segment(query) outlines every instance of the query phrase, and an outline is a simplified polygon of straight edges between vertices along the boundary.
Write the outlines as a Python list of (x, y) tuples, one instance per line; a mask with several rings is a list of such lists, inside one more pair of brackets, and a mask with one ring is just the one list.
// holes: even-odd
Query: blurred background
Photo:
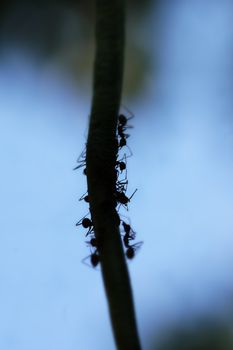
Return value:
[[(126, 63), (123, 102), (134, 114), (133, 127), (128, 143), (134, 154), (128, 161), (129, 194), (138, 189), (130, 204), (130, 210), (121, 213), (130, 217), (132, 227), (137, 233), (137, 239), (144, 242), (135, 259), (129, 264), (140, 334), (144, 350), (233, 350), (233, 219), (233, 102), (233, 2), (229, 0), (170, 0), (156, 1), (128, 0)], [(75, 0), (20, 1), (4, 1), (0, 4), (0, 147), (1, 169), (0, 224), (0, 348), (6, 350), (63, 350), (114, 349), (114, 345), (100, 271), (88, 267), (80, 261), (91, 253), (86, 245), (83, 230), (74, 225), (87, 211), (85, 204), (77, 200), (87, 189), (82, 171), (72, 171), (86, 141), (92, 93), (92, 79), (94, 47), (94, 2)]]

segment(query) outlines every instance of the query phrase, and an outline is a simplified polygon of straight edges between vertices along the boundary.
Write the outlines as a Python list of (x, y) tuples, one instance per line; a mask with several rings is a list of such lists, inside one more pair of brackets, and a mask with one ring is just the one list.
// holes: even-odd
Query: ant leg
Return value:
[(91, 255), (88, 255), (88, 256), (84, 258), (81, 260), (83, 264), (88, 265), (86, 266), (92, 267), (90, 264), (86, 263), (86, 261), (89, 257), (90, 258)]
[[(116, 210), (118, 213), (122, 204), (120, 203), (118, 203), (116, 209)], [(121, 213), (120, 215), (122, 215)]]
[(120, 203), (127, 211), (129, 211), (128, 204), (124, 204)]
[[(91, 263), (91, 258), (92, 254), (89, 255), (81, 260), (81, 262), (90, 268), (96, 268), (96, 266), (93, 266)], [(90, 263), (86, 262), (89, 258), (89, 262)]]
[(137, 248), (137, 249), (141, 247), (141, 246), (144, 242), (143, 241), (139, 241), (139, 242), (134, 243), (136, 244), (131, 245), (131, 247)]
[(86, 163), (84, 160), (82, 164), (80, 164), (74, 168), (72, 169), (75, 170), (76, 170), (86, 165)]
[(77, 163), (80, 164), (73, 169), (74, 170), (76, 170), (80, 168), (81, 167), (85, 166), (86, 162), (86, 149), (84, 149), (80, 155), (77, 160)]
[(117, 190), (117, 191), (121, 192), (125, 192), (127, 191), (128, 181), (127, 179), (121, 179), (123, 180), (118, 180), (116, 184)]
[[(128, 205), (128, 203), (123, 203), (119, 203), (128, 211), (129, 210)], [(128, 202), (129, 202), (132, 197), (133, 197), (137, 190), (137, 188), (133, 193), (128, 199)]]
[(77, 163), (80, 163), (86, 160), (86, 149), (84, 149), (79, 156), (77, 160)]
[(133, 113), (123, 104), (121, 104), (122, 106), (125, 110), (126, 112), (127, 110), (127, 112), (130, 116), (131, 117), (127, 118), (127, 121), (130, 120), (135, 117)]
[(120, 151), (123, 147), (127, 147), (128, 151), (128, 155), (127, 153), (126, 158), (130, 158), (133, 154), (133, 153), (129, 146), (125, 143), (125, 144), (121, 146), (122, 145), (119, 145), (119, 149)]
[[(96, 268), (100, 261), (100, 258), (97, 250), (96, 250), (88, 256), (83, 259), (82, 258), (82, 263), (83, 263), (90, 267)], [(89, 257), (90, 259), (90, 264), (89, 264), (85, 262)]]
[(128, 148), (129, 154), (128, 153), (127, 158), (131, 158), (129, 157), (133, 156), (133, 153), (131, 149), (128, 145), (125, 146)]
[(138, 189), (136, 188), (132, 195), (129, 197), (129, 202), (131, 199), (134, 195)]
[[(131, 225), (131, 222), (130, 217), (129, 217), (125, 215), (121, 214), (121, 216), (125, 218), (126, 219), (127, 219), (129, 225)], [(123, 222), (123, 220), (120, 221)]]
[(90, 226), (85, 236), (86, 237), (91, 234), (94, 234), (94, 230), (92, 225), (91, 228)]

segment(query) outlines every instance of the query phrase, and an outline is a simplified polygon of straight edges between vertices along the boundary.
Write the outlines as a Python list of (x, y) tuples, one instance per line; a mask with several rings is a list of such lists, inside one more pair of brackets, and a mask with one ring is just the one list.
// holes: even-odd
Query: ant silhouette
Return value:
[(126, 253), (125, 253), (127, 258), (131, 260), (132, 259), (136, 256), (135, 255), (136, 251), (140, 248), (143, 243), (141, 240), (140, 242), (138, 242), (132, 245), (129, 245), (127, 249), (126, 248)]
[(119, 148), (120, 149), (128, 144), (126, 140), (130, 135), (125, 133), (125, 132), (128, 128), (132, 128), (132, 126), (128, 125), (128, 121), (134, 117), (134, 115), (126, 108), (125, 108), (131, 116), (128, 119), (124, 114), (120, 114), (118, 117), (118, 124), (117, 129), (119, 138), (120, 138), (118, 146)]
[(116, 185), (117, 192), (124, 193), (127, 191), (128, 181), (129, 180), (124, 179), (122, 180), (117, 180)]
[(130, 119), (134, 118), (134, 114), (127, 108), (124, 105), (124, 109), (129, 113), (130, 117), (127, 118), (122, 112), (118, 117), (118, 124), (124, 128), (132, 128), (132, 126), (127, 125), (129, 120), (132, 120)]
[(142, 241), (136, 243), (131, 245), (130, 242), (130, 241), (134, 240), (136, 236), (136, 232), (132, 229), (130, 224), (127, 223), (123, 220), (121, 220), (124, 232), (123, 239), (124, 245), (126, 249), (126, 251), (125, 253), (127, 258), (129, 259), (133, 259), (137, 250), (140, 248), (143, 243)]
[(127, 108), (124, 105), (124, 109), (128, 112), (128, 114), (131, 116), (127, 118), (124, 114), (121, 113), (118, 117), (118, 133), (120, 136), (121, 138), (121, 134), (124, 134), (125, 130), (129, 129), (127, 128), (132, 128), (132, 126), (128, 125), (128, 121), (132, 119), (134, 116), (132, 112)]
[(86, 241), (87, 245), (94, 247), (98, 248), (97, 247), (98, 245), (98, 241), (96, 237), (93, 237), (89, 240), (91, 241)]
[(128, 209), (128, 205), (127, 205), (130, 201), (132, 197), (133, 197), (137, 190), (137, 188), (130, 197), (127, 197), (123, 191), (118, 191), (118, 189), (115, 193), (115, 197), (117, 202), (120, 204), (118, 210), (122, 204), (126, 209), (127, 211)]
[(115, 167), (116, 169), (118, 168), (121, 173), (125, 170), (126, 170), (127, 160), (125, 159), (129, 157), (126, 157), (126, 154), (124, 154), (123, 158), (122, 158), (118, 161), (117, 159)]
[[(124, 156), (124, 157), (118, 161), (117, 160), (115, 168), (116, 174), (116, 187), (119, 191), (123, 190), (126, 192), (128, 182), (127, 177), (127, 172), (126, 165), (127, 163), (126, 158), (127, 158), (125, 153)], [(124, 170), (124, 177), (122, 174)], [(119, 177), (121, 177), (120, 181), (119, 178)], [(126, 186), (126, 188), (123, 187)], [(119, 171), (118, 169), (119, 167)]]
[(89, 203), (89, 197), (87, 193), (88, 193), (88, 191), (84, 193), (79, 199), (79, 201), (83, 200), (88, 203)]
[(118, 144), (118, 148), (121, 149), (125, 146), (127, 146), (129, 149), (129, 146), (127, 144), (126, 138), (127, 139), (126, 135), (123, 135), (122, 138), (121, 136)]
[(88, 227), (88, 230), (86, 234), (86, 236), (94, 232), (93, 224), (91, 220), (90, 219), (86, 217), (88, 214), (82, 218), (76, 223), (76, 226), (82, 225), (86, 230)]
[(94, 268), (98, 265), (100, 261), (100, 257), (97, 248), (95, 251), (88, 256), (83, 259), (82, 262), (83, 263), (89, 266), (91, 266), (85, 262), (88, 258), (90, 258), (90, 262), (92, 267)]
[(130, 248), (129, 241), (134, 240), (136, 236), (136, 232), (132, 230), (131, 226), (125, 222), (123, 221), (122, 220), (122, 224), (124, 232), (125, 232), (123, 236), (123, 241), (126, 248)]

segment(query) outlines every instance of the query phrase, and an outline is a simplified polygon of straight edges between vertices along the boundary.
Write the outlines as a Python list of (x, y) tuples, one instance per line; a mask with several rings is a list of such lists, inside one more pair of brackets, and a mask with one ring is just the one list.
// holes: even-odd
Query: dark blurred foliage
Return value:
[(198, 321), (189, 325), (183, 324), (176, 328), (172, 329), (167, 329), (163, 334), (160, 341), (158, 346), (155, 345), (150, 347), (151, 349), (158, 350), (233, 350), (233, 339), (232, 328), (229, 322), (218, 319), (203, 318)]
[[(20, 1), (12, 0), (5, 0), (1, 2), (0, 13), (1, 18), (0, 31), (1, 49), (5, 50), (12, 47), (25, 50), (34, 56), (35, 59), (55, 64), (62, 69), (69, 72), (76, 81), (86, 87), (89, 82), (89, 78), (91, 77), (94, 51), (94, 0), (89, 1), (67, 0), (33, 0), (24, 0)], [(154, 9), (156, 4), (159, 4), (159, 0), (155, 1), (149, 0), (127, 0), (127, 37), (125, 91), (129, 94), (139, 93), (142, 88), (151, 65), (150, 60), (150, 53), (149, 40), (140, 40), (140, 31), (142, 32), (152, 8)]]

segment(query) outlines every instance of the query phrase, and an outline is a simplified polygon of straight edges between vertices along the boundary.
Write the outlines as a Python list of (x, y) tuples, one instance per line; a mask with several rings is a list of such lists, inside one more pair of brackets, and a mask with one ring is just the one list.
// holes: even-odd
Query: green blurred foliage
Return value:
[(226, 321), (209, 319), (207, 318), (205, 319), (203, 318), (198, 321), (189, 325), (181, 325), (177, 328), (165, 330), (161, 339), (158, 346), (151, 346), (151, 349), (158, 350), (233, 350), (233, 342), (232, 329), (230, 324)]
[[(24, 0), (20, 1), (12, 0), (7, 1), (5, 0), (0, 4), (0, 39), (1, 43), (0, 48), (4, 50), (9, 47), (16, 47), (30, 52), (38, 60), (50, 64), (55, 64), (61, 69), (70, 74), (74, 80), (84, 88), (90, 85), (94, 55), (94, 0), (90, 1), (66, 0), (39, 0)], [(159, 4), (159, 0), (155, 1), (149, 0), (127, 0), (127, 39), (124, 93), (130, 95), (134, 95), (142, 91), (152, 65), (150, 52), (151, 50), (149, 39), (143, 33), (147, 24), (150, 14), (152, 6), (155, 8), (155, 4)]]

